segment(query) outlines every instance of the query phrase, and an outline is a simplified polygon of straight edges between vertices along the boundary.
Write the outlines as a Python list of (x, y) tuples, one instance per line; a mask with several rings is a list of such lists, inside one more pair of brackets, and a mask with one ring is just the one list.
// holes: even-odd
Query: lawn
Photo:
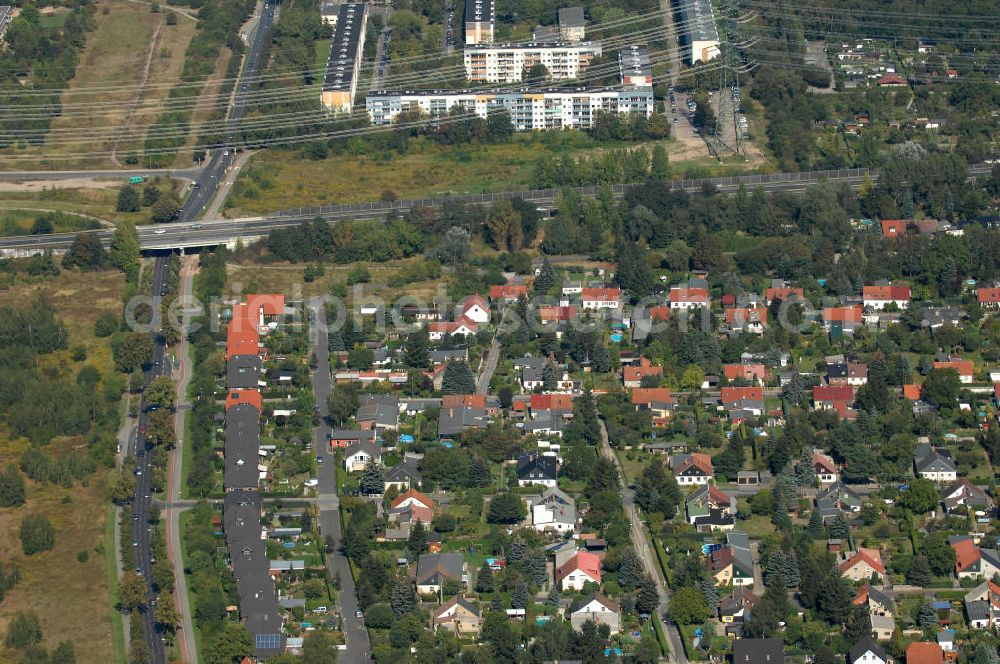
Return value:
[[(37, 191), (0, 191), (0, 220), (7, 213), (16, 214), (33, 221), (35, 217), (50, 211), (72, 213), (84, 215), (115, 224), (125, 222), (138, 225), (150, 223), (151, 208), (143, 208), (139, 211), (129, 213), (116, 211), (119, 187), (126, 184), (126, 178), (117, 181), (103, 182), (95, 182), (95, 186), (76, 188), (48, 188)], [(180, 181), (157, 176), (153, 182), (163, 192), (171, 190), (179, 193)], [(57, 227), (55, 231), (70, 230)]]
[[(121, 0), (99, 0), (94, 18), (97, 26), (87, 36), (74, 79), (62, 99), (62, 114), (54, 119), (46, 144), (39, 149), (0, 152), (0, 165), (39, 168), (110, 167), (115, 163), (108, 157), (119, 137), (124, 139), (120, 149), (139, 146), (144, 133), (141, 128), (153, 121), (159, 111), (159, 103), (170, 89), (167, 83), (178, 78), (184, 61), (184, 52), (195, 31), (195, 22), (181, 18), (174, 27), (165, 24), (166, 13), (151, 13), (149, 5)], [(124, 131), (129, 109), (143, 80), (150, 51), (152, 55), (148, 76), (141, 93), (140, 106), (132, 120), (137, 129), (130, 135)], [(34, 163), (21, 160), (4, 162), (3, 156), (15, 154), (37, 154), (40, 158)], [(79, 158), (46, 159), (78, 153)], [(57, 14), (45, 20), (54, 21), (66, 14)], [(100, 89), (97, 93), (81, 94), (88, 89)]]

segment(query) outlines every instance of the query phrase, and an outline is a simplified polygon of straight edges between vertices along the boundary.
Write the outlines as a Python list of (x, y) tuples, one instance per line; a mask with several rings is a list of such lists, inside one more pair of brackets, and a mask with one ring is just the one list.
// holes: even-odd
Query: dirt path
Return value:
[(123, 136), (130, 129), (135, 110), (143, 94), (144, 89), (148, 79), (152, 62), (153, 56), (163, 24), (161, 21), (157, 26), (153, 34), (150, 39), (146, 60), (142, 77), (137, 87), (136, 93), (130, 106), (125, 119), (117, 134), (111, 149), (110, 159), (117, 166), (122, 166), (117, 157), (117, 150)]

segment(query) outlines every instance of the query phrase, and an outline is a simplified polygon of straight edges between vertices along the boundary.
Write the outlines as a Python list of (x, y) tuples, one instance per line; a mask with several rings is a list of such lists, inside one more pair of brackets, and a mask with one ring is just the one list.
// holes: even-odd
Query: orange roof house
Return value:
[(893, 72), (886, 74), (878, 80), (878, 85), (884, 87), (890, 87), (907, 86), (907, 81), (902, 76)]
[(881, 225), (882, 234), (884, 237), (891, 238), (901, 237), (906, 234), (907, 224), (905, 220), (882, 220), (880, 225)]
[(434, 501), (424, 494), (414, 489), (410, 488), (405, 492), (397, 496), (391, 503), (391, 508), (393, 509), (410, 505), (419, 505), (425, 508), (433, 509), (435, 505)]
[(729, 404), (745, 401), (762, 402), (764, 397), (763, 392), (763, 388), (758, 386), (744, 387), (736, 387), (731, 386), (720, 388), (722, 404), (728, 407)]
[(772, 300), (778, 299), (783, 301), (795, 296), (804, 300), (804, 289), (797, 287), (786, 287), (773, 287), (765, 289), (765, 302), (769, 304)]
[(953, 542), (951, 544), (956, 556), (955, 571), (957, 573), (968, 568), (980, 560), (980, 550), (971, 539), (962, 539)]
[(631, 400), (634, 405), (648, 405), (655, 402), (670, 403), (673, 399), (669, 388), (662, 387), (660, 388), (633, 388), (631, 392)]
[(863, 320), (863, 310), (860, 305), (850, 306), (826, 307), (823, 310), (823, 318), (825, 326), (828, 328), (835, 324), (839, 324), (845, 329), (850, 329), (861, 324)]
[(1000, 306), (1000, 288), (996, 287), (982, 287), (977, 289), (977, 298), (980, 305), (987, 308), (995, 308)]
[(544, 322), (559, 322), (573, 320), (578, 317), (578, 311), (576, 306), (541, 306), (539, 309), (539, 319)]
[(903, 387), (903, 398), (913, 401), (919, 401), (921, 397), (922, 387), (920, 384), (905, 384)]
[(974, 375), (974, 365), (971, 360), (955, 359), (951, 359), (947, 361), (936, 361), (932, 364), (934, 369), (953, 369), (958, 375), (962, 383), (972, 383)]
[(262, 398), (261, 394), (258, 390), (248, 389), (242, 389), (229, 392), (226, 398), (225, 409), (227, 410), (231, 407), (238, 404), (246, 404), (256, 407), (258, 411), (262, 411)]
[(724, 315), (726, 324), (732, 326), (766, 325), (768, 316), (768, 309), (761, 307), (750, 308), (742, 307), (733, 307), (725, 309)]
[(708, 304), (709, 298), (709, 293), (707, 289), (683, 285), (681, 286), (673, 286), (670, 290), (670, 299), (672, 308), (684, 307), (693, 305), (700, 306)]
[(627, 366), (623, 367), (623, 380), (625, 387), (641, 387), (641, 382), (643, 378), (650, 376), (662, 378), (663, 374), (663, 370), (661, 366), (653, 365), (651, 361), (644, 357), (642, 357), (638, 366)]
[(270, 316), (279, 316), (284, 312), (285, 304), (284, 294), (255, 294), (247, 296), (247, 310), (251, 316), (257, 317)]
[(863, 300), (866, 306), (880, 303), (897, 302), (901, 302), (908, 303), (911, 298), (911, 290), (909, 286), (880, 285), (863, 286)]
[(500, 285), (491, 285), (489, 298), (494, 301), (499, 300), (517, 300), (521, 295), (527, 297), (529, 287), (525, 284), (504, 284)]
[[(555, 580), (565, 588), (570, 585), (577, 586), (581, 589), (584, 582), (600, 583), (602, 578), (600, 569), (601, 561), (597, 554), (585, 551), (580, 551), (556, 569)], [(570, 581), (564, 584), (568, 576)]]
[(911, 642), (906, 650), (905, 659), (906, 664), (942, 664), (944, 658), (942, 649), (940, 645), (934, 642)]
[(530, 396), (530, 407), (533, 412), (543, 410), (563, 410), (572, 411), (573, 394), (540, 394), (532, 393)]
[(443, 395), (441, 409), (443, 410), (467, 407), (468, 408), (476, 408), (485, 409), (486, 405), (486, 396), (478, 394), (450, 394), (448, 395)]
[(885, 575), (885, 568), (880, 553), (877, 549), (861, 548), (849, 558), (840, 564), (839, 567), (844, 576), (855, 581), (867, 578), (871, 578), (873, 574)]
[(581, 302), (584, 308), (593, 308), (596, 306), (605, 306), (619, 303), (621, 296), (621, 290), (615, 287), (601, 288), (588, 288), (584, 287), (581, 293)]
[(766, 378), (767, 370), (764, 364), (727, 364), (723, 366), (724, 371), (724, 375), (727, 380), (736, 380), (740, 379), (750, 381), (758, 380), (763, 382)]

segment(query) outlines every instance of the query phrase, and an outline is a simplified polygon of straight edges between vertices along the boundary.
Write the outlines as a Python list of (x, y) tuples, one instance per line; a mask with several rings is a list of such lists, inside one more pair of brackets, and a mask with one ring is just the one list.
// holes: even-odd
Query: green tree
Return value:
[(853, 608), (845, 625), (843, 635), (846, 642), (853, 644), (864, 638), (870, 637), (872, 633), (871, 615), (867, 606), (861, 605)]
[(939, 620), (937, 615), (930, 603), (924, 602), (920, 607), (918, 612), (917, 621), (920, 626), (926, 629), (929, 628), (935, 628), (939, 625)]
[(640, 586), (644, 579), (644, 571), (640, 560), (633, 548), (629, 547), (624, 550), (619, 560), (618, 569), (618, 581), (619, 585), (626, 589), (636, 588)]
[(957, 372), (953, 369), (932, 369), (926, 378), (921, 389), (921, 399), (935, 406), (951, 406), (957, 402), (961, 385)]
[(474, 376), (466, 361), (460, 360), (448, 362), (445, 369), (442, 381), (442, 394), (474, 394), (476, 390), (476, 382)]
[(403, 616), (415, 610), (417, 605), (414, 591), (409, 579), (403, 576), (399, 576), (395, 582), (391, 592), (390, 602), (394, 616), (398, 619)]
[(206, 650), (205, 657), (206, 664), (237, 664), (245, 657), (252, 657), (254, 653), (254, 647), (253, 638), (244, 624), (228, 622), (209, 644)]
[(50, 662), (53, 664), (76, 664), (75, 649), (73, 643), (69, 641), (61, 641), (53, 651), (50, 656)]
[(64, 269), (75, 267), (84, 270), (102, 268), (107, 262), (107, 254), (99, 238), (95, 232), (83, 232), (76, 235), (72, 244), (63, 258), (62, 265)]
[(131, 372), (146, 366), (152, 361), (155, 345), (151, 336), (144, 332), (132, 332), (125, 336), (120, 343), (114, 344), (112, 349), (117, 368), (124, 372)]
[(506, 492), (495, 495), (490, 501), (489, 509), (487, 515), (487, 522), (492, 523), (511, 524), (520, 522), (526, 516), (526, 509), (523, 502), (518, 495)]
[(180, 617), (173, 604), (172, 598), (168, 598), (158, 603), (155, 611), (154, 618), (157, 626), (162, 630), (170, 634), (176, 633), (177, 627), (180, 622)]
[(976, 646), (972, 660), (973, 664), (997, 664), (998, 660), (997, 650), (995, 645), (981, 641)]
[(120, 223), (113, 233), (110, 246), (109, 257), (110, 263), (123, 272), (130, 281), (134, 281), (138, 275), (140, 260), (140, 248), (138, 234), (135, 227), (128, 223)]
[(652, 614), (656, 609), (659, 604), (659, 596), (656, 584), (651, 577), (646, 576), (641, 584), (639, 592), (636, 598), (635, 606), (637, 611), (641, 614)]
[(917, 554), (912, 559), (909, 568), (906, 573), (907, 582), (911, 585), (922, 587), (926, 586), (931, 581), (932, 573), (927, 557), (922, 554)]
[[(142, 195), (142, 206), (149, 207), (155, 204), (161, 198), (161, 192), (155, 185), (149, 184), (143, 188)], [(168, 18), (168, 22), (173, 13), (172, 12)]]
[(427, 534), (422, 522), (417, 520), (415, 524), (411, 527), (411, 531), (407, 542), (408, 548), (412, 556), (417, 557), (425, 552), (427, 547)]
[(405, 356), (407, 365), (411, 367), (420, 368), (425, 368), (429, 362), (429, 344), (430, 346), (429, 334), (427, 326), (423, 326), (408, 335), (405, 344)]
[(5, 471), (0, 477), (0, 507), (16, 507), (24, 504), (25, 500), (25, 488), (23, 479), (15, 464), (9, 463)]
[(131, 571), (126, 571), (122, 576), (119, 582), (117, 599), (120, 607), (123, 611), (130, 612), (144, 606), (146, 602), (147, 592), (146, 583), (140, 575)]
[(527, 607), (529, 600), (529, 594), (528, 587), (524, 580), (520, 579), (517, 583), (511, 597), (511, 607), (515, 609), (523, 609)]
[(158, 407), (168, 409), (173, 409), (176, 403), (176, 399), (177, 393), (174, 381), (169, 376), (158, 376), (149, 383), (144, 392), (144, 396), (147, 406), (152, 407)]
[(494, 580), (493, 573), (489, 565), (484, 561), (478, 573), (475, 587), (476, 593), (490, 593), (494, 591)]
[(151, 218), (154, 223), (167, 223), (175, 220), (180, 213), (181, 207), (179, 202), (176, 197), (171, 194), (160, 197), (152, 207), (152, 213)]
[(709, 610), (702, 594), (698, 589), (690, 587), (683, 587), (672, 595), (669, 607), (669, 616), (680, 625), (698, 624), (709, 618)]
[(556, 275), (547, 257), (544, 257), (537, 276), (536, 277), (533, 286), (535, 292), (541, 294), (547, 293), (556, 283)]
[(32, 555), (53, 549), (55, 541), (55, 534), (53, 526), (47, 517), (42, 514), (32, 514), (23, 516), (20, 526), (20, 537), (23, 551), (25, 555)]
[(53, 233), (55, 229), (52, 219), (49, 215), (41, 215), (35, 219), (30, 230), (30, 235), (44, 235)]
[(367, 495), (380, 494), (384, 492), (384, 472), (381, 464), (372, 458), (365, 466), (359, 481), (359, 488), (361, 492)]
[(119, 190), (116, 206), (116, 211), (121, 212), (137, 212), (141, 208), (139, 195), (136, 189), (132, 186), (126, 185)]
[(902, 506), (917, 515), (928, 513), (938, 505), (940, 498), (939, 494), (932, 481), (924, 478), (917, 478), (910, 482), (910, 487), (907, 491), (902, 493), (899, 501)]
[(344, 384), (336, 384), (333, 388), (328, 398), (328, 411), (331, 422), (337, 425), (342, 425), (346, 422), (356, 413), (359, 403), (357, 389), (353, 384), (346, 383)]
[(920, 546), (920, 552), (926, 557), (932, 571), (935, 575), (944, 576), (952, 573), (956, 560), (955, 549), (949, 544), (945, 533), (938, 531), (926, 536)]
[(337, 658), (337, 644), (332, 634), (327, 632), (317, 631), (307, 637), (303, 644), (303, 649), (302, 664), (336, 664)]
[(43, 637), (38, 615), (33, 611), (17, 611), (9, 623), (4, 643), (8, 647), (23, 650), (40, 643)]
[(652, 151), (651, 161), (650, 178), (654, 180), (665, 180), (669, 178), (670, 174), (668, 153), (662, 144), (656, 144)]

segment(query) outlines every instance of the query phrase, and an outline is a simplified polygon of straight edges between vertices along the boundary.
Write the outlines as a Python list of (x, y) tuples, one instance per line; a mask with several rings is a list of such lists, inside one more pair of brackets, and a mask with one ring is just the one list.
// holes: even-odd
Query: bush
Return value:
[(100, 316), (95, 323), (94, 330), (95, 337), (104, 338), (111, 336), (119, 327), (118, 317), (110, 313), (105, 313)]
[(89, 553), (85, 550), (80, 550), (77, 555), (77, 559), (79, 563), (86, 563), (89, 559)]
[(27, 556), (53, 549), (54, 543), (54, 529), (47, 517), (41, 514), (26, 515), (22, 520), (20, 527), (20, 535), (23, 551)]
[(370, 628), (383, 629), (387, 629), (391, 627), (393, 622), (393, 615), (391, 607), (386, 604), (376, 604), (369, 607), (365, 613), (365, 619), (366, 625)]
[(358, 265), (351, 269), (346, 278), (347, 285), (352, 285), (360, 283), (369, 283), (371, 279), (370, 271), (363, 265)]

